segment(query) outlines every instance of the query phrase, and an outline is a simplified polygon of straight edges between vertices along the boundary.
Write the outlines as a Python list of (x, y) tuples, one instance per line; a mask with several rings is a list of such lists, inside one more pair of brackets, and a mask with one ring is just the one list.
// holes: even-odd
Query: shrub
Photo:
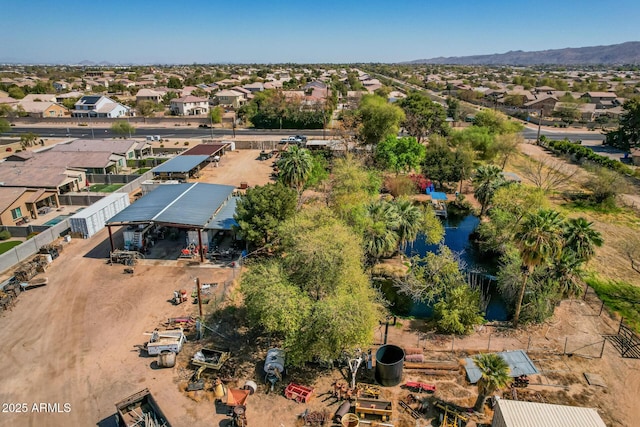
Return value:
[(11, 238), (11, 233), (7, 230), (3, 230), (1, 231), (0, 232), (0, 240), (2, 240), (3, 241), (8, 239)]
[(189, 141), (185, 141), (184, 144), (184, 146), (188, 146), (189, 145)]
[(398, 175), (400, 176), (391, 177), (387, 178), (385, 184), (385, 188), (395, 197), (408, 195), (416, 193), (416, 185), (412, 179), (408, 176)]

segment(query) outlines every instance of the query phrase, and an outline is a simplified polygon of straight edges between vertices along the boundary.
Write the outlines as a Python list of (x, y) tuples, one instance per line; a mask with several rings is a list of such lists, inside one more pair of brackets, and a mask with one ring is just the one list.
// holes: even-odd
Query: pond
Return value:
[[(483, 257), (473, 246), (469, 240), (469, 236), (473, 233), (480, 221), (478, 217), (471, 215), (456, 217), (451, 216), (442, 220), (445, 228), (444, 244), (459, 255), (461, 261), (466, 264), (466, 270), (480, 272), (479, 276), (487, 281), (488, 289), (487, 294), (489, 301), (485, 314), (485, 318), (490, 321), (501, 321), (508, 320), (508, 314), (505, 302), (497, 290), (496, 282), (492, 279), (497, 271), (497, 259)], [(383, 292), (393, 305), (391, 309), (394, 314), (411, 316), (419, 318), (430, 317), (433, 311), (432, 306), (422, 303), (415, 303), (405, 296), (398, 294), (390, 282), (381, 283)], [(404, 253), (408, 256), (418, 255), (423, 256), (428, 252), (434, 252), (438, 251), (438, 246), (426, 244), (424, 235), (420, 235), (413, 244), (409, 244)]]

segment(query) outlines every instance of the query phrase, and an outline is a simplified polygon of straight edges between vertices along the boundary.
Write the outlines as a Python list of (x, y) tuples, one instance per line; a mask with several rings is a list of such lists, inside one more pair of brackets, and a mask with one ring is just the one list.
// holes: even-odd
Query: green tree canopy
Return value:
[(224, 110), (221, 106), (216, 106), (210, 110), (209, 115), (211, 122), (216, 124), (222, 122), (223, 114), (224, 114)]
[(483, 216), (490, 203), (495, 192), (501, 186), (505, 185), (505, 181), (501, 169), (494, 165), (485, 165), (478, 167), (472, 179), (474, 187), (474, 195), (481, 205), (481, 209), (480, 216)]
[(623, 150), (628, 151), (635, 147), (640, 147), (640, 99), (638, 98), (627, 99), (623, 105), (624, 113), (620, 118), (618, 129), (607, 134), (606, 141), (607, 143)]
[(478, 397), (473, 407), (476, 412), (484, 413), (486, 399), (498, 389), (506, 386), (510, 379), (510, 370), (508, 364), (502, 357), (497, 354), (481, 354), (474, 357), (474, 362), (477, 368), (480, 370), (481, 376), (477, 384), (478, 390)]
[(295, 191), (279, 183), (275, 184), (271, 183), (266, 185), (247, 189), (246, 193), (238, 200), (234, 217), (238, 225), (238, 230), (244, 239), (256, 247), (261, 247), (273, 243), (279, 225), (294, 215), (296, 206), (296, 195)]
[(417, 138), (418, 142), (432, 134), (437, 134), (445, 137), (449, 132), (449, 126), (446, 121), (446, 113), (443, 106), (433, 101), (425, 94), (421, 92), (412, 92), (405, 98), (398, 102), (405, 114), (404, 127), (411, 136)]
[(420, 143), (414, 137), (406, 137), (400, 138), (390, 135), (376, 145), (375, 152), (375, 161), (384, 168), (393, 171), (397, 174), (401, 172), (408, 172), (418, 169), (424, 160), (426, 151), (425, 146)]
[(512, 120), (503, 114), (489, 109), (484, 109), (476, 114), (473, 125), (475, 126), (488, 128), (490, 133), (496, 135), (521, 132), (523, 127), (520, 123)]
[(128, 121), (124, 120), (118, 120), (113, 123), (111, 127), (111, 131), (120, 136), (127, 136), (135, 134), (135, 129)]
[(396, 105), (388, 103), (386, 99), (375, 95), (364, 95), (361, 100), (358, 111), (361, 118), (360, 139), (367, 144), (377, 144), (389, 135), (397, 135), (399, 129), (400, 123), (404, 120), (405, 116), (401, 108)]
[(250, 264), (247, 272), (242, 277), (241, 290), (244, 294), (248, 313), (255, 323), (283, 340), (288, 362), (295, 365), (317, 358), (325, 360), (335, 359), (344, 351), (368, 345), (373, 341), (373, 329), (382, 316), (383, 310), (363, 268), (363, 255), (359, 238), (326, 208), (311, 207), (300, 212), (282, 224), (282, 255), (275, 259)]
[(6, 119), (2, 118), (0, 118), (0, 134), (2, 133), (9, 132), (11, 128), (10, 124)]
[(313, 168), (313, 160), (310, 151), (295, 145), (288, 148), (286, 152), (282, 153), (280, 158), (277, 163), (279, 170), (279, 180), (285, 184), (295, 189), (300, 193), (304, 188), (306, 182), (310, 175)]

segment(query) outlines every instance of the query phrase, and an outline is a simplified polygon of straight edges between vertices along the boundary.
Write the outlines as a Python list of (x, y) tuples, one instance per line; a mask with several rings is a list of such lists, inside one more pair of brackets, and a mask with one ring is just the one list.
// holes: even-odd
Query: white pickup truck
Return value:
[(154, 330), (151, 334), (150, 332), (151, 337), (149, 341), (146, 345), (146, 349), (149, 356), (160, 355), (163, 351), (171, 351), (175, 353), (179, 353), (186, 339), (182, 328), (162, 331)]
[(305, 136), (297, 135), (295, 136), (290, 136), (286, 138), (284, 138), (280, 140), (280, 144), (288, 144), (286, 143), (293, 144), (301, 144), (305, 142), (307, 138)]

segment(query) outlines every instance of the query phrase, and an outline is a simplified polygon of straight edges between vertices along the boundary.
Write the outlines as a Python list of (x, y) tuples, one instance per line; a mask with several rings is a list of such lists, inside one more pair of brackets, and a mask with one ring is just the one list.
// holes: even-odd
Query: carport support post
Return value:
[(108, 225), (107, 227), (108, 229), (110, 244), (111, 248), (111, 252), (113, 252), (115, 250), (114, 245), (113, 237), (112, 233), (111, 226)]
[(202, 240), (202, 230), (200, 229), (198, 229), (198, 234), (200, 258), (200, 262), (204, 262), (204, 258)]

